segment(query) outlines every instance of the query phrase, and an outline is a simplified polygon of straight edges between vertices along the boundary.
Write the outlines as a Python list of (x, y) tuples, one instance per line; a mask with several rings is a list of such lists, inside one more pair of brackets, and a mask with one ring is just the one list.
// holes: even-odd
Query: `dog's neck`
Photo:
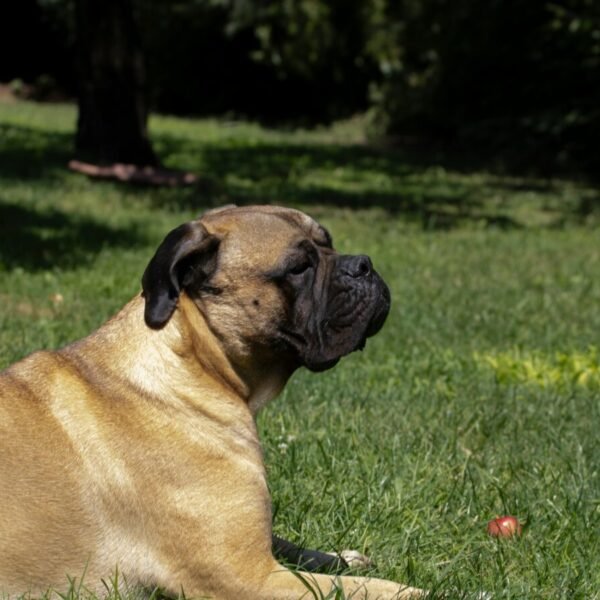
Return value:
[(179, 297), (178, 307), (167, 324), (159, 330), (149, 328), (144, 321), (144, 299), (140, 296), (133, 299), (118, 313), (91, 335), (65, 349), (65, 354), (75, 354), (91, 358), (99, 368), (115, 371), (114, 364), (103, 364), (105, 354), (94, 353), (94, 348), (100, 341), (105, 351), (113, 344), (117, 347), (123, 344), (121, 334), (127, 332), (129, 348), (136, 348), (123, 357), (114, 376), (127, 380), (146, 395), (185, 400), (191, 403), (207, 390), (213, 390), (216, 385), (221, 388), (223, 397), (229, 397), (233, 403), (243, 401), (255, 417), (259, 409), (280, 393), (291, 373), (274, 368), (255, 371), (252, 377), (246, 376), (234, 367), (228, 359), (219, 341), (210, 329), (201, 313), (191, 299), (184, 294)]
[(192, 299), (183, 292), (180, 297), (176, 314), (183, 322), (177, 324), (179, 330), (186, 331), (192, 341), (190, 347), (194, 352), (196, 361), (201, 365), (205, 371), (224, 385), (228, 386), (237, 396), (244, 399), (254, 416), (258, 413), (260, 409), (277, 396), (282, 390), (294, 370), (282, 366), (278, 367), (272, 360), (262, 365), (260, 361), (245, 368), (239, 365), (234, 365), (227, 356), (221, 343)]

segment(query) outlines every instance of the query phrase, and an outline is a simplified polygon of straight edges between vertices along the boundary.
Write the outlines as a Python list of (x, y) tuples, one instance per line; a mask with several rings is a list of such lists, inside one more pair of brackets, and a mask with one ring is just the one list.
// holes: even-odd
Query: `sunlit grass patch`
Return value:
[(600, 387), (600, 354), (597, 347), (591, 346), (585, 351), (563, 352), (556, 352), (553, 356), (537, 352), (512, 351), (512, 352), (476, 354), (475, 358), (481, 364), (485, 364), (492, 368), (497, 379), (500, 383), (511, 384), (531, 384), (546, 388), (551, 387), (565, 388), (570, 386), (595, 387)]

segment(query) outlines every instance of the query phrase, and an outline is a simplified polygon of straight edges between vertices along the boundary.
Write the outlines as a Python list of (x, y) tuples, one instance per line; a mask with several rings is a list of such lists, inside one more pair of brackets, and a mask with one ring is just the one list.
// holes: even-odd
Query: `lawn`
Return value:
[[(343, 360), (334, 370), (317, 375), (298, 371), (281, 397), (265, 409), (259, 420), (275, 509), (275, 532), (294, 541), (327, 550), (354, 547), (376, 560), (373, 574), (461, 597), (486, 589), (496, 598), (600, 599), (600, 191), (577, 181), (512, 177), (434, 152), (408, 152), (366, 145), (359, 119), (312, 131), (275, 131), (250, 123), (153, 117), (150, 130), (156, 149), (167, 166), (189, 169), (200, 175), (200, 185), (189, 189), (153, 189), (95, 182), (67, 171), (76, 115), (72, 105), (0, 104), (0, 368), (38, 348), (57, 348), (91, 331), (139, 291), (141, 272), (167, 230), (221, 203), (275, 202), (304, 209), (328, 227), (340, 252), (367, 253), (391, 287), (393, 303), (387, 324), (364, 350)], [(515, 514), (525, 525), (521, 539), (498, 541), (486, 536), (486, 521), (499, 514)]]

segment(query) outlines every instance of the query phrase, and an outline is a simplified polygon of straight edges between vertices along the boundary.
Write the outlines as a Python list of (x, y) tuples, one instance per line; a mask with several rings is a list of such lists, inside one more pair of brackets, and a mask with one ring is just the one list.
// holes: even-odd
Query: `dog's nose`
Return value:
[(356, 278), (366, 277), (371, 274), (373, 267), (370, 258), (364, 255), (360, 255), (356, 256), (345, 256), (342, 261), (341, 268), (342, 272), (351, 277)]

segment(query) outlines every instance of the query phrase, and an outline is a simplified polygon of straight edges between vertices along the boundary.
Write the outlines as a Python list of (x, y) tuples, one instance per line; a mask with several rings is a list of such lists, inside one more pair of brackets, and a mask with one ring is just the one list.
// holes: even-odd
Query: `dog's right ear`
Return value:
[(215, 235), (210, 234), (198, 220), (179, 226), (166, 236), (148, 265), (142, 277), (143, 295), (145, 299), (145, 316), (146, 325), (157, 330), (165, 325), (175, 310), (181, 290), (191, 285), (200, 286), (215, 271), (217, 252), (220, 241)]

